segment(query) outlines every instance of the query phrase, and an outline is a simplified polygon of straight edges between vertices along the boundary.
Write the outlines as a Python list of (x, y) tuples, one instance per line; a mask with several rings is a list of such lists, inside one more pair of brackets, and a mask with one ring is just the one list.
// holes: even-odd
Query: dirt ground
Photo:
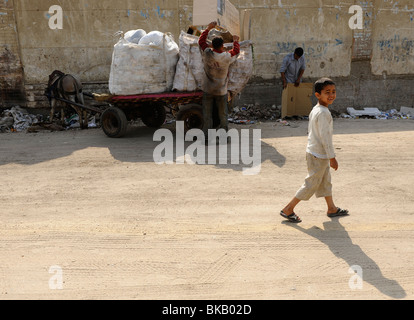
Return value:
[(110, 139), (99, 129), (56, 132), (0, 134), (0, 299), (76, 299), (199, 300), (372, 299), (413, 299), (414, 292), (414, 120), (334, 119), (334, 142), (340, 169), (332, 174), (336, 205), (350, 210), (350, 217), (328, 219), (324, 200), (313, 198), (298, 205), (297, 212), (304, 222), (297, 225), (284, 222), (278, 213), (294, 195), (306, 176), (305, 150), (307, 139), (307, 121), (292, 121), (288, 127), (276, 122), (260, 123), (252, 126), (232, 125), (236, 129), (261, 129), (262, 139), (261, 149), (262, 163), (260, 174), (249, 176), (242, 174), (243, 164), (216, 165), (212, 164), (154, 164), (153, 151), (159, 143), (153, 141), (154, 130), (140, 126), (130, 126), (127, 136), (121, 139)]

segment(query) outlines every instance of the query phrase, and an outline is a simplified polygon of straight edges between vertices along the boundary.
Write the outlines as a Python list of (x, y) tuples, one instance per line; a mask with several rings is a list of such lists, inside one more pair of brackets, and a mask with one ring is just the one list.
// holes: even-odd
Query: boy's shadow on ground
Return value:
[(406, 292), (397, 281), (384, 277), (378, 265), (370, 257), (365, 254), (359, 246), (353, 243), (347, 231), (341, 224), (339, 220), (341, 218), (333, 218), (332, 221), (326, 222), (323, 223), (325, 229), (321, 229), (315, 226), (308, 229), (306, 229), (297, 224), (295, 224), (285, 221), (282, 222), (326, 244), (335, 256), (344, 260), (350, 267), (355, 266), (360, 266), (362, 269), (362, 280), (371, 284), (384, 294), (392, 298), (401, 299), (406, 297)]

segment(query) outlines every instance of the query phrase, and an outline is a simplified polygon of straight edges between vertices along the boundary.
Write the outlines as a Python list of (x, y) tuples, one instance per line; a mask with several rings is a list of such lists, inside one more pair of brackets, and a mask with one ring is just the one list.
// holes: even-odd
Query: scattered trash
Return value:
[(371, 117), (379, 116), (381, 115), (381, 111), (379, 109), (375, 108), (365, 108), (362, 110), (355, 110), (354, 108), (348, 107), (350, 108), (347, 108), (348, 113), (353, 117), (366, 116), (373, 116)]
[(255, 103), (257, 104), (250, 104), (239, 106), (234, 107), (229, 116), (235, 121), (239, 120), (246, 121), (245, 119), (248, 119), (252, 121), (273, 121), (281, 117), (281, 106), (271, 105), (273, 106), (266, 105), (262, 105)]
[(277, 122), (283, 125), (284, 126), (290, 126), (290, 123), (288, 121), (280, 119), (279, 119), (275, 122)]
[[(0, 133), (13, 132), (21, 132), (25, 131), (29, 133), (33, 132), (37, 132), (41, 130), (60, 131), (80, 127), (79, 121), (79, 117), (76, 113), (66, 118), (63, 126), (59, 124), (49, 123), (44, 123), (43, 115), (39, 114), (37, 115), (31, 114), (26, 110), (18, 106), (13, 107), (13, 108), (0, 112)], [(98, 128), (99, 119), (97, 119), (95, 115), (91, 117), (90, 116), (88, 126), (90, 128)]]
[(0, 132), (21, 132), (27, 130), (29, 127), (42, 121), (43, 115), (36, 115), (30, 114), (24, 109), (19, 106), (15, 106), (10, 109), (3, 112), (3, 117), (0, 118)]
[(4, 117), (0, 118), (0, 132), (4, 132), (9, 131), (12, 129), (14, 129), (13, 126), (14, 122), (14, 118), (12, 116), (6, 115)]
[[(281, 118), (281, 106), (274, 105), (270, 106), (261, 105), (256, 103), (257, 104), (251, 104), (234, 107), (229, 117), (236, 121), (238, 120), (247, 121), (243, 119), (250, 119), (254, 121), (277, 121), (278, 124), (286, 126), (291, 126), (290, 121), (298, 121), (302, 120), (306, 121), (310, 118), (307, 116), (298, 116)], [(410, 119), (414, 120), (414, 108), (405, 107), (401, 107), (399, 111), (393, 109), (385, 111), (381, 111), (377, 108), (364, 108), (360, 110), (350, 107), (346, 109), (348, 113), (341, 113), (331, 110), (332, 115), (334, 118), (355, 119), (361, 118), (384, 119)]]
[[(79, 117), (80, 116), (76, 113), (65, 119), (65, 123), (68, 128), (80, 128)], [(92, 116), (92, 117), (88, 119), (88, 128), (96, 128), (98, 127), (97, 123), (96, 116)]]
[(238, 124), (254, 124), (257, 122), (253, 120), (248, 120), (236, 119), (230, 118), (227, 120), (231, 123)]
[(400, 112), (401, 113), (406, 115), (412, 118), (414, 118), (414, 108), (404, 107), (405, 106), (401, 107)]
[(74, 114), (68, 118), (65, 119), (65, 125), (71, 128), (79, 128), (80, 126), (79, 122), (79, 118), (78, 114)]
[(414, 119), (414, 117), (409, 114), (404, 113), (400, 111), (399, 113), (396, 109), (392, 109), (381, 113), (381, 115), (376, 117), (378, 119), (386, 120), (387, 119)]
[(96, 121), (96, 116), (92, 116), (89, 120), (88, 124), (88, 128), (97, 128), (98, 126), (97, 122), (96, 124), (97, 119)]
[(339, 116), (342, 118), (354, 119), (363, 118), (370, 118), (382, 120), (395, 119), (393, 120), (400, 119), (410, 119), (414, 120), (414, 108), (401, 107), (399, 112), (395, 109), (391, 109), (386, 111), (381, 111), (376, 108), (365, 108), (362, 110), (356, 110), (353, 108), (347, 108), (348, 114), (343, 113)]
[(348, 114), (343, 113), (339, 116), (342, 118), (352, 119), (353, 117), (352, 116)]

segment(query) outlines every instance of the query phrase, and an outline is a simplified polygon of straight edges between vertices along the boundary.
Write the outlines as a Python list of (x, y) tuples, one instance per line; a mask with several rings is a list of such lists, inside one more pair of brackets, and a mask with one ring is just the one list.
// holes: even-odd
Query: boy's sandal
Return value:
[(298, 216), (294, 213), (293, 213), (290, 215), (289, 216), (284, 213), (283, 210), (280, 213), (280, 215), (286, 219), (290, 222), (294, 223), (298, 223), (302, 222), (302, 221), (299, 216)]
[(334, 217), (346, 216), (349, 215), (349, 211), (344, 209), (338, 208), (337, 212), (328, 214), (326, 215), (331, 218)]

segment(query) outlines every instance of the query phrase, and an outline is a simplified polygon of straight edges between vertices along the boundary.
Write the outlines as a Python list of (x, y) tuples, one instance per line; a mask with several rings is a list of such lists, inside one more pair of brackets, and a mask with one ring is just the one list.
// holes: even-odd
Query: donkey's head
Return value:
[(64, 73), (58, 70), (54, 70), (49, 76), (48, 86), (50, 87), (56, 80), (66, 74), (64, 74)]

